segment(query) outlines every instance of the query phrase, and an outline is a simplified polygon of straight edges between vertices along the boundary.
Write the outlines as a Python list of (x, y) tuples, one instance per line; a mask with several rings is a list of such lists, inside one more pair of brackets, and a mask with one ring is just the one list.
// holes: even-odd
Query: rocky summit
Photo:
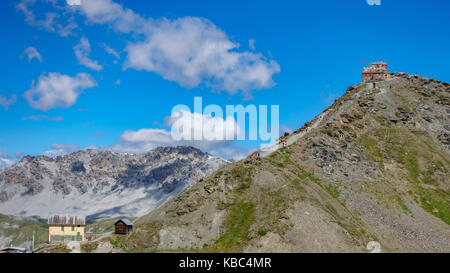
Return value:
[[(248, 158), (223, 167), (150, 213), (135, 221), (135, 228), (132, 235), (106, 239), (93, 247), (108, 245), (110, 251), (190, 251), (225, 252), (450, 252), (450, 205), (449, 178), (450, 88), (448, 83), (411, 75), (393, 73), (389, 79), (376, 84), (364, 83), (349, 87), (346, 93), (315, 119), (290, 135), (282, 137), (282, 145), (268, 152), (264, 150), (260, 159)], [(9, 175), (9, 184), (25, 186), (30, 196), (42, 188), (19, 182), (20, 178)], [(64, 187), (54, 183), (53, 187), (64, 193)], [(80, 187), (70, 186), (74, 190), (81, 191)]]
[(99, 218), (126, 215), (130, 217), (135, 217), (144, 215), (168, 199), (176, 195), (227, 163), (227, 161), (210, 155), (192, 147), (165, 147), (152, 150), (145, 154), (121, 154), (108, 151), (84, 150), (53, 159), (45, 156), (26, 156), (21, 161), (10, 167), (0, 171), (0, 213), (18, 216), (35, 216), (46, 217), (51, 213), (62, 213), (83, 214), (91, 218)]

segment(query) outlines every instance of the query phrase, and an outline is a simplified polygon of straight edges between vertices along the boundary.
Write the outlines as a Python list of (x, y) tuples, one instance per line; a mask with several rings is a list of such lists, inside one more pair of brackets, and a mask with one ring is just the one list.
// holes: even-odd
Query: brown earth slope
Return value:
[(226, 166), (145, 216), (136, 220), (135, 231), (129, 236), (107, 239), (116, 251), (138, 252), (144, 251), (261, 252), (368, 252), (367, 245), (370, 241), (379, 242), (382, 252), (450, 252), (450, 181), (449, 177), (450, 113), (450, 88), (448, 83), (396, 73), (392, 79), (379, 83), (375, 89), (369, 84), (362, 84), (352, 87), (327, 110), (315, 128), (308, 131), (300, 130), (287, 138), (300, 137), (291, 144), (276, 151), (257, 162), (246, 159)]

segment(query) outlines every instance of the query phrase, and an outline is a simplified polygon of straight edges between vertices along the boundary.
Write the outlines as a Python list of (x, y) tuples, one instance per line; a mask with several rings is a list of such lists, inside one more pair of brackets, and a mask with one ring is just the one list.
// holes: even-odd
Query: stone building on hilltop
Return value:
[(362, 72), (362, 82), (365, 83), (370, 83), (384, 80), (389, 79), (391, 73), (387, 71), (387, 63), (383, 62), (374, 62), (369, 65), (369, 67), (365, 67)]

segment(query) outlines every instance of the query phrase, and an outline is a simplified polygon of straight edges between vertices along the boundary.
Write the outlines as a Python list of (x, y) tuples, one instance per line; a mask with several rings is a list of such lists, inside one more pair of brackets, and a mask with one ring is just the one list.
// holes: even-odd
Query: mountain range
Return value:
[(0, 170), (0, 213), (16, 216), (37, 216), (45, 218), (52, 213), (84, 214), (90, 219), (120, 216), (136, 217), (144, 215), (165, 201), (193, 185), (200, 179), (208, 175), (228, 162), (191, 147), (165, 147), (152, 150), (145, 154), (121, 154), (108, 151), (85, 150), (58, 157), (54, 159), (46, 156), (26, 156), (19, 162), (10, 167)]

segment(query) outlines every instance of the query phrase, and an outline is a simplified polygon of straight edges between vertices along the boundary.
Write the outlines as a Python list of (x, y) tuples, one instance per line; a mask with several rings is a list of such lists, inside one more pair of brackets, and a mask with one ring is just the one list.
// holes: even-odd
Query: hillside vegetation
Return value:
[(48, 240), (48, 228), (47, 221), (43, 219), (30, 217), (26, 218), (16, 217), (0, 214), (0, 247), (10, 246), (8, 245), (20, 246), (28, 248), (31, 248), (32, 243), (33, 231), (35, 236), (35, 245), (38, 245)]
[(183, 251), (206, 252), (368, 252), (367, 245), (370, 241), (378, 241), (383, 252), (450, 252), (448, 241), (450, 237), (449, 147), (450, 143), (450, 84), (416, 76), (395, 74), (393, 78), (377, 84), (375, 89), (370, 83), (353, 86), (324, 113), (321, 120), (311, 121), (321, 123), (308, 131), (298, 130), (286, 139), (302, 135), (291, 144), (278, 150), (256, 162), (247, 159), (225, 166), (147, 215), (136, 220), (135, 230), (130, 236), (113, 237), (109, 242), (118, 252), (164, 252)]

